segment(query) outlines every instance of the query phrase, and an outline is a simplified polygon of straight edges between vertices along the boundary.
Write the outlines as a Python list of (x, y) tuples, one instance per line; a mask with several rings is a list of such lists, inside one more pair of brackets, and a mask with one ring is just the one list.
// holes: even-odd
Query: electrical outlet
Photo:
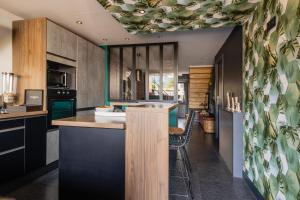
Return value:
[(276, 17), (274, 16), (267, 24), (267, 32), (268, 32), (276, 26)]

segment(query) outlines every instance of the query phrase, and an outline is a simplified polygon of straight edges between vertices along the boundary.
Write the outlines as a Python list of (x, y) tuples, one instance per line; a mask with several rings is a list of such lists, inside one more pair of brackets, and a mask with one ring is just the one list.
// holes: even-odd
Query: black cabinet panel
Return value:
[(46, 146), (47, 120), (45, 116), (41, 116), (43, 117), (28, 118), (25, 122), (26, 126), (26, 133), (25, 142), (26, 146), (25, 157), (25, 167), (26, 173), (28, 173), (40, 168), (44, 167), (46, 164)]
[(1, 121), (0, 122), (0, 131), (4, 129), (14, 128), (17, 127), (24, 126), (24, 119), (19, 119), (15, 120)]
[(0, 184), (2, 184), (13, 179), (21, 176), (24, 175), (24, 149), (23, 149), (3, 155), (0, 156)]
[(124, 130), (114, 129), (88, 128), (76, 127), (60, 127), (60, 147), (59, 173), (60, 199), (77, 199), (94, 200), (98, 199), (113, 200), (122, 200), (125, 196), (125, 134)]
[(24, 146), (24, 129), (18, 129), (20, 130), (16, 130), (5, 132), (0, 133), (0, 153), (4, 151), (10, 150), (16, 148)]

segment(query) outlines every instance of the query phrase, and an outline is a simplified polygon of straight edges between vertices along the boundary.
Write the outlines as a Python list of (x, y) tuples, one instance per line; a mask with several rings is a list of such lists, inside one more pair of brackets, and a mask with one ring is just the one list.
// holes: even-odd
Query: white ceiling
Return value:
[[(46, 17), (81, 35), (98, 44), (120, 44), (157, 42), (178, 41), (179, 45), (179, 71), (182, 73), (187, 72), (188, 66), (191, 65), (212, 64), (214, 57), (230, 33), (233, 28), (210, 29), (191, 31), (167, 33), (163, 33), (148, 35), (131, 35), (95, 0), (0, 0), (0, 7), (12, 13), (25, 19), (40, 17)], [(81, 25), (74, 22), (80, 20), (84, 23)], [(129, 37), (129, 41), (124, 39)], [(106, 37), (107, 41), (102, 40)]]

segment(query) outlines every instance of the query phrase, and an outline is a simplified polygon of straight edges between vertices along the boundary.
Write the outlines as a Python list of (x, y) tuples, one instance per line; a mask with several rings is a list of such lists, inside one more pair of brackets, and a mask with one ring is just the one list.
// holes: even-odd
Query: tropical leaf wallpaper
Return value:
[(243, 19), (247, 18), (247, 15), (252, 12), (259, 0), (97, 0), (100, 4), (116, 18), (123, 26), (127, 31), (134, 34), (139, 33), (149, 33), (170, 31), (191, 30), (209, 27), (220, 27), (234, 25), (241, 22)]
[[(244, 46), (243, 91), (244, 95), (243, 102), (245, 116), (244, 123), (244, 172), (266, 200), (300, 200), (300, 0), (137, 0), (97, 0), (131, 33), (145, 33), (184, 30), (191, 30), (200, 28), (225, 26), (240, 23), (244, 23)], [(269, 27), (268, 22), (275, 17), (276, 22), (275, 27)]]
[[(256, 187), (266, 200), (292, 200), (300, 199), (300, 49), (300, 0), (262, 0), (258, 5), (256, 9), (244, 25), (244, 83), (243, 87), (244, 97), (244, 110), (245, 114), (244, 127), (244, 171)], [(276, 17), (276, 26), (268, 31), (268, 22), (274, 17)]]

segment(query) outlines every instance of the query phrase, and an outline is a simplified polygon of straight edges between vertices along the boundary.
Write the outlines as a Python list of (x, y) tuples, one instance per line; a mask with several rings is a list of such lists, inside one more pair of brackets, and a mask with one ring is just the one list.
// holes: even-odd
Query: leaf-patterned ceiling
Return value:
[(253, 11), (256, 5), (261, 0), (97, 0), (100, 4), (116, 18), (123, 26), (127, 31), (134, 34), (139, 33), (150, 33), (170, 31), (193, 30), (201, 28), (230, 26), (241, 22), (247, 15)]

